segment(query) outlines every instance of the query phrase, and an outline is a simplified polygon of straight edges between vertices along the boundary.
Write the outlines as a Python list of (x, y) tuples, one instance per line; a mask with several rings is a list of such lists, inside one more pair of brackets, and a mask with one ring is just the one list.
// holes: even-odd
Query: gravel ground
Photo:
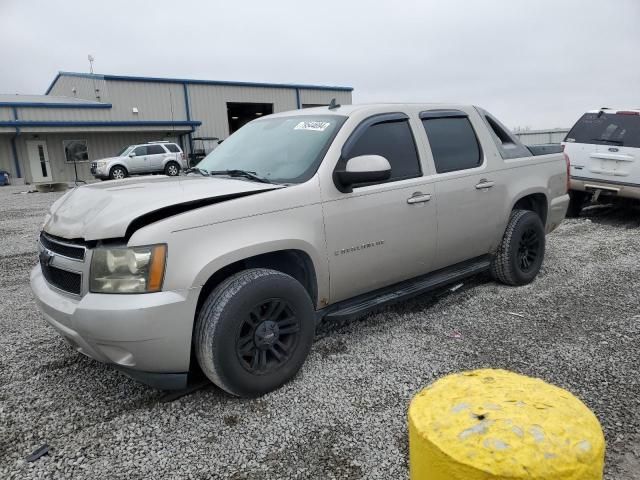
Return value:
[[(211, 386), (167, 404), (161, 401), (163, 393), (133, 382), (110, 368), (73, 352), (45, 323), (34, 306), (28, 284), (28, 273), (35, 260), (35, 239), (46, 209), (60, 194), (15, 194), (25, 187), (0, 187), (0, 363), (0, 478), (129, 478), (191, 478), (272, 479), (291, 478), (401, 479), (407, 477), (406, 409), (414, 393), (446, 373), (482, 367), (504, 368), (545, 379), (578, 395), (596, 414), (604, 427), (607, 443), (606, 479), (640, 479), (640, 384), (638, 379), (640, 318), (638, 290), (640, 283), (640, 217), (638, 210), (608, 207), (591, 208), (581, 219), (566, 221), (548, 240), (547, 257), (538, 280), (526, 287), (508, 288), (478, 276), (453, 293), (444, 292), (395, 306), (347, 325), (323, 327), (300, 375), (284, 388), (256, 400), (238, 400)], [(24, 462), (26, 456), (45, 442), (50, 445), (50, 453), (34, 463)]]

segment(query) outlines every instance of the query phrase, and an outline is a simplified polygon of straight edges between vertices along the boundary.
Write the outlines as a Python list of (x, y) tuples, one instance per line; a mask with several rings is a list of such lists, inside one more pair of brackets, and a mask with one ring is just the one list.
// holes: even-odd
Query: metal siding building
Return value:
[(556, 128), (558, 129), (540, 130), (536, 130), (513, 132), (520, 140), (524, 145), (535, 145), (551, 143), (559, 143), (563, 141), (569, 130), (570, 129), (566, 129)]
[[(89, 170), (90, 161), (112, 156), (129, 144), (158, 140), (174, 141), (182, 146), (186, 153), (192, 153), (194, 137), (214, 137), (225, 139), (236, 128), (261, 114), (275, 113), (315, 105), (328, 105), (333, 97), (340, 104), (351, 104), (353, 88), (306, 85), (237, 82), (90, 74), (60, 71), (44, 95), (0, 95), (0, 170), (8, 170), (13, 180), (20, 179), (28, 183), (70, 181), (75, 178), (74, 162), (67, 161), (63, 142), (78, 141), (85, 145), (88, 160), (75, 163), (80, 180), (93, 180)], [(232, 108), (249, 110), (240, 120), (229, 112)]]

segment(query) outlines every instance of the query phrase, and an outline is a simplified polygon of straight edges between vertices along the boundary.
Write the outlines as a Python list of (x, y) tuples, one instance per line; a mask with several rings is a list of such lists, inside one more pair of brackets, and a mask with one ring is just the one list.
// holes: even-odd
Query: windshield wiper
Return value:
[(194, 172), (196, 172), (204, 176), (209, 176), (209, 172), (207, 170), (198, 168), (199, 167), (192, 167), (185, 170), (185, 172), (186, 174)]
[(593, 138), (590, 140), (595, 141), (607, 142), (612, 143), (618, 145), (623, 146), (623, 141), (615, 140), (600, 138)]
[(255, 181), (263, 183), (274, 183), (269, 180), (256, 174), (256, 172), (243, 170), (239, 169), (232, 169), (228, 170), (212, 171), (208, 175), (226, 175), (232, 177), (243, 177)]

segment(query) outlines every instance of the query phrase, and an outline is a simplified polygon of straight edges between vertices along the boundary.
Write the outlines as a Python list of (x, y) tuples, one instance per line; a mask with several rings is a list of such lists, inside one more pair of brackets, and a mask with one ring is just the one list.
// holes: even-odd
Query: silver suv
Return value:
[(312, 346), (317, 321), (348, 319), (486, 270), (507, 286), (533, 282), (543, 262), (546, 234), (554, 230), (564, 218), (568, 202), (568, 166), (560, 148), (526, 148), (492, 115), (474, 106), (443, 104), (395, 104), (314, 108), (265, 116), (242, 127), (200, 162), (190, 175), (176, 177), (153, 176), (77, 187), (53, 204), (40, 237), (40, 263), (31, 272), (31, 287), (45, 319), (79, 352), (114, 366), (147, 383), (164, 388), (183, 388), (189, 372), (198, 366), (218, 386), (236, 396), (257, 396), (280, 386), (297, 374)]
[(182, 149), (175, 143), (162, 141), (130, 145), (119, 152), (116, 156), (95, 161), (91, 163), (91, 174), (95, 177), (103, 180), (108, 179), (122, 179), (133, 174), (163, 173), (169, 176), (177, 176), (181, 169), (187, 168), (186, 159)]

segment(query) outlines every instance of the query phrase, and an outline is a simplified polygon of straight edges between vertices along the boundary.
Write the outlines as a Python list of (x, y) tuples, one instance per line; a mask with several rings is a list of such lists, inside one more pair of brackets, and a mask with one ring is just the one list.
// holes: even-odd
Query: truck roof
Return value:
[(466, 104), (444, 103), (372, 103), (368, 104), (363, 104), (341, 105), (333, 109), (329, 109), (328, 106), (316, 107), (278, 113), (269, 116), (275, 117), (277, 116), (312, 115), (338, 115), (349, 116), (357, 112), (365, 112), (370, 109), (373, 112), (394, 108), (400, 110), (454, 109), (463, 109), (474, 108), (474, 106)]

